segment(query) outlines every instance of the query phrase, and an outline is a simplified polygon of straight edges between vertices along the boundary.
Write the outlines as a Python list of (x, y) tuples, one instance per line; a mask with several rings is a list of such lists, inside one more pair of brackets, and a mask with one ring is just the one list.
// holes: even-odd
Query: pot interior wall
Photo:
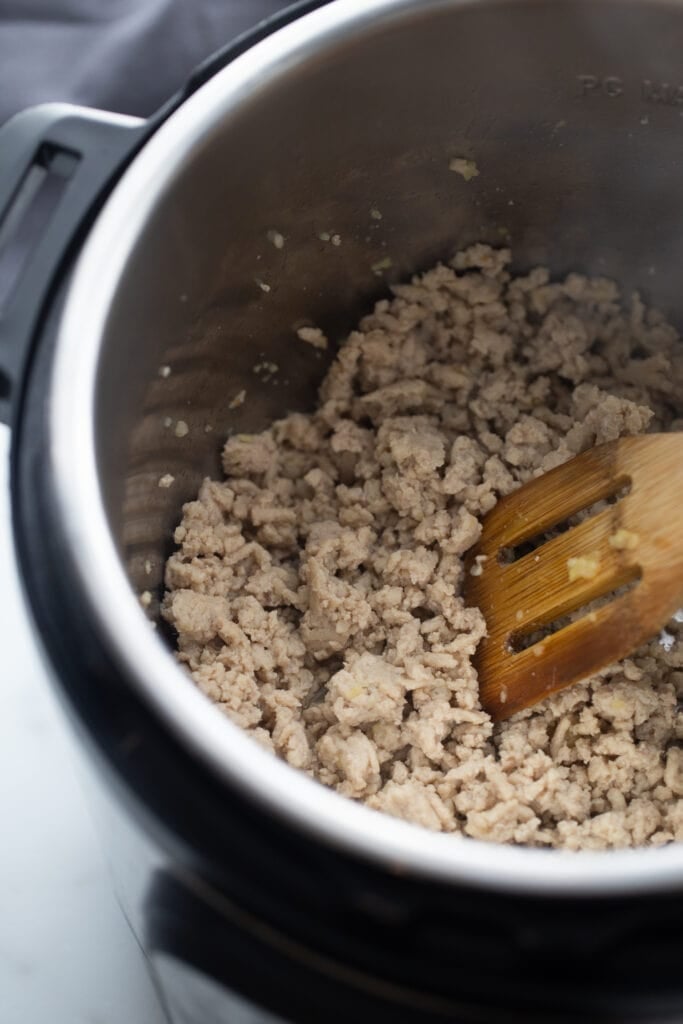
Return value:
[[(203, 476), (219, 471), (219, 451), (228, 432), (256, 431), (289, 410), (310, 408), (328, 359), (296, 338), (295, 329), (305, 323), (321, 326), (335, 343), (391, 284), (476, 240), (512, 245), (517, 268), (546, 263), (557, 274), (577, 270), (613, 276), (679, 320), (681, 311), (683, 122), (683, 81), (678, 40), (683, 24), (683, 8), (677, 4), (557, 1), (456, 3), (422, 1), (412, 14), (401, 4), (390, 18), (366, 20), (359, 33), (324, 38), (245, 86), (202, 142), (181, 157), (168, 187), (164, 188), (129, 260), (110, 310), (100, 363), (97, 430), (102, 479), (111, 522), (136, 590), (160, 590), (163, 563), (182, 504), (194, 495)], [(455, 156), (475, 161), (479, 175), (468, 181), (448, 167)], [(174, 478), (168, 489), (158, 484), (167, 473)], [(243, 389), (245, 402), (230, 408)], [(320, 238), (338, 234), (340, 245)]]

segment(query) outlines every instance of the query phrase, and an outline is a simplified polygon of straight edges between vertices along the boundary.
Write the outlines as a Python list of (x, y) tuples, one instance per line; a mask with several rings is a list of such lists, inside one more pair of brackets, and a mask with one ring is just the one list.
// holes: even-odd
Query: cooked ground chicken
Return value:
[(553, 284), (544, 268), (514, 278), (507, 268), (510, 252), (477, 245), (393, 290), (344, 343), (320, 390), (319, 406), (311, 416), (293, 412), (260, 435), (231, 437), (223, 450), (224, 482), (205, 480), (197, 500), (186, 506), (168, 567), (165, 615), (178, 631), (178, 654), (203, 692), (257, 741), (321, 782), (369, 806), (426, 827), (498, 842), (597, 849), (683, 840), (683, 715), (678, 705), (683, 688), (683, 648), (674, 622), (666, 645), (654, 639), (630, 658), (495, 727), (480, 707), (472, 657), (486, 628), (481, 612), (462, 603), (463, 556), (480, 535), (482, 518), (502, 495), (597, 443), (645, 431), (682, 429), (676, 410), (683, 381), (683, 350), (675, 330), (636, 296), (625, 309), (613, 282), (574, 275)]

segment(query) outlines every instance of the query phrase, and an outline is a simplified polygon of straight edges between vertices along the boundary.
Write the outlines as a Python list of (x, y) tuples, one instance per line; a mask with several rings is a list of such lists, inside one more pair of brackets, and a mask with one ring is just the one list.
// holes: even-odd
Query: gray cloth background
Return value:
[(184, 82), (192, 68), (230, 39), (287, 5), (289, 0), (0, 0), (0, 125), (14, 113), (29, 105), (50, 101), (67, 101), (137, 115), (149, 115)]

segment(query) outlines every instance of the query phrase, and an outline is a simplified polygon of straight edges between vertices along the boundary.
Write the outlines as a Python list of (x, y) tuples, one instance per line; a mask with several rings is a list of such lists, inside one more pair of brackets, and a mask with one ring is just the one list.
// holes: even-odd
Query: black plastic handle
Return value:
[(149, 123), (139, 119), (63, 104), (44, 104), (15, 115), (0, 131), (0, 422), (10, 423), (13, 395), (22, 376), (32, 340), (53, 283), (113, 179), (117, 177), (150, 131)]
[(204, 60), (192, 72), (185, 87), (179, 95), (181, 100), (186, 98), (199, 88), (222, 68), (254, 45), (290, 23), (297, 20), (307, 14), (332, 2), (332, 0), (296, 0), (273, 14), (272, 14), (238, 36)]

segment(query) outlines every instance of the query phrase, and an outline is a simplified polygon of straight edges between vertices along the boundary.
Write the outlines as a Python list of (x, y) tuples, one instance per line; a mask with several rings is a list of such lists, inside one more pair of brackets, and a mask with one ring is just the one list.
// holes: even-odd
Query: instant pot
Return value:
[[(328, 359), (296, 339), (296, 326), (314, 323), (338, 341), (388, 285), (477, 240), (511, 243), (518, 270), (536, 264), (613, 276), (680, 323), (683, 313), (683, 2), (667, 0), (337, 0), (298, 4), (201, 66), (184, 90), (148, 121), (61, 105), (41, 106), (18, 115), (0, 132), (0, 413), (12, 426), (13, 529), (28, 603), (57, 689), (91, 759), (88, 777), (119, 894), (174, 1024), (243, 1022), (683, 1020), (683, 847), (582, 854), (498, 846), (429, 832), (347, 801), (263, 751), (208, 702), (175, 661), (157, 610), (174, 526), (205, 475), (218, 473), (221, 444), (230, 431), (256, 431), (289, 410), (311, 408)], [(467, 182), (448, 168), (454, 156), (475, 162), (480, 175)], [(278, 377), (253, 372), (263, 362), (278, 364)], [(241, 389), (247, 401), (230, 408)]]

